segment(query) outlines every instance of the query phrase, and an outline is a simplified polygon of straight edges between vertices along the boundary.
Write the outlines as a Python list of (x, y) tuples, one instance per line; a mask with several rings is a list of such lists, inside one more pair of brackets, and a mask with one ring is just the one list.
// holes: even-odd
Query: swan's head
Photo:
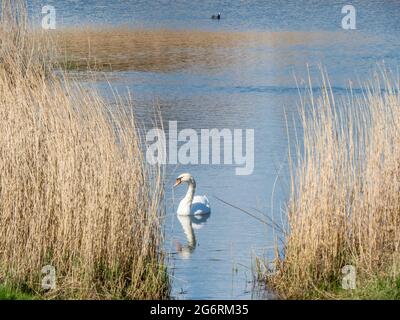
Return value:
[(175, 187), (179, 185), (184, 182), (188, 183), (195, 184), (195, 181), (192, 175), (188, 173), (184, 173), (180, 175), (176, 178), (176, 180), (174, 186)]

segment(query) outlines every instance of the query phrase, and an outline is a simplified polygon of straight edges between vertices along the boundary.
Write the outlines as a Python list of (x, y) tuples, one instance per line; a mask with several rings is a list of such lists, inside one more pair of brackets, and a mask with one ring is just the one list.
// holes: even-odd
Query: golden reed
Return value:
[(300, 106), (303, 147), (297, 146), (296, 157), (288, 156), (297, 159), (292, 163), (291, 196), (287, 209), (287, 227), (285, 244), (282, 253), (276, 255), (276, 273), (269, 280), (281, 295), (288, 298), (321, 297), (336, 298), (331, 293), (341, 287), (342, 269), (345, 265), (354, 265), (356, 272), (356, 285), (359, 289), (373, 279), (387, 279), (393, 283), (399, 278), (400, 212), (400, 98), (399, 83), (388, 72), (380, 70), (374, 80), (365, 85), (362, 92), (356, 94), (350, 89), (346, 97), (339, 99), (333, 94), (327, 75), (323, 73), (321, 94), (316, 95), (310, 90)]
[[(162, 207), (161, 168), (150, 168), (146, 166), (134, 113), (125, 111), (121, 97), (116, 97), (112, 108), (95, 92), (81, 87), (60, 70), (56, 76), (53, 69), (51, 41), (44, 35), (30, 29), (23, 1), (3, 0), (0, 28), (1, 47), (0, 56), (0, 282), (4, 285), (26, 290), (46, 298), (137, 299), (162, 298), (168, 296), (169, 288), (162, 251)], [(46, 265), (54, 266), (56, 274), (56, 288), (47, 292), (41, 288), (41, 268)]]

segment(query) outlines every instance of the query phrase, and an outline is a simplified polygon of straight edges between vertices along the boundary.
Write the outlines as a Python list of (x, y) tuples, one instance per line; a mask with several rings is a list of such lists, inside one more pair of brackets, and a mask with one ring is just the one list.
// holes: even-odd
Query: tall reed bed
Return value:
[(341, 290), (343, 277), (342, 268), (347, 264), (355, 267), (356, 290), (360, 290), (374, 279), (384, 279), (395, 286), (400, 274), (399, 256), (400, 234), (400, 102), (399, 83), (385, 71), (364, 86), (362, 92), (355, 93), (350, 90), (346, 98), (339, 99), (335, 96), (325, 75), (322, 80), (323, 85), (321, 94), (310, 92), (301, 103), (302, 146), (298, 145), (296, 151), (296, 161), (292, 163), (291, 196), (287, 209), (287, 231), (285, 244), (281, 253), (276, 256), (276, 274), (270, 278), (271, 283), (283, 297), (289, 298), (322, 297), (333, 297)]
[[(139, 132), (133, 112), (126, 111), (122, 98), (116, 96), (112, 108), (95, 92), (84, 88), (61, 72), (56, 76), (52, 70), (50, 41), (47, 36), (30, 30), (23, 1), (3, 0), (0, 29), (0, 281), (2, 285), (25, 290), (50, 298), (113, 298), (143, 299), (167, 297), (169, 288), (162, 251), (162, 207), (161, 169), (147, 166), (143, 155)], [(55, 268), (56, 287), (48, 292), (42, 288), (42, 269), (46, 264)]]

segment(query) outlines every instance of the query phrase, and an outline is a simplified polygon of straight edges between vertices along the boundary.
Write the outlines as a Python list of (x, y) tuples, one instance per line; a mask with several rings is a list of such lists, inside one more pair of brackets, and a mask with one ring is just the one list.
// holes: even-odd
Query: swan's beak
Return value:
[(177, 180), (176, 178), (176, 181), (173, 187), (175, 187), (179, 185), (179, 183), (180, 185), (182, 181), (180, 181), (182, 180), (178, 178)]

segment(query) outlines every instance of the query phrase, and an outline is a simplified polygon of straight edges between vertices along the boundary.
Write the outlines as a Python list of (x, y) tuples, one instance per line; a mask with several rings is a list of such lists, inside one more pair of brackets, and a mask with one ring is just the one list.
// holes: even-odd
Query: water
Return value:
[[(242, 31), (255, 30), (281, 31), (285, 30), (312, 31), (335, 31), (340, 27), (342, 18), (341, 9), (347, 3), (342, 1), (292, 0), (283, 2), (279, 0), (264, 1), (260, 0), (242, 0), (236, 1), (224, 0), (205, 0), (201, 1), (181, 0), (172, 1), (168, 0), (138, 0), (134, 1), (128, 0), (111, 2), (107, 0), (32, 0), (27, 2), (30, 3), (33, 13), (40, 14), (43, 4), (55, 6), (60, 23), (64, 25), (81, 24), (124, 24), (137, 27), (158, 28), (165, 28)], [(379, 34), (386, 29), (390, 34), (400, 30), (398, 15), (400, 4), (397, 0), (377, 1), (354, 0), (350, 2), (357, 8), (357, 29)], [(222, 18), (217, 24), (210, 21), (211, 15), (221, 12)]]
[[(178, 121), (178, 129), (191, 128), (197, 130), (204, 128), (253, 128), (255, 133), (255, 165), (253, 174), (246, 176), (236, 176), (234, 165), (193, 165), (167, 166), (166, 189), (167, 220), (166, 229), (166, 247), (170, 255), (171, 273), (173, 277), (173, 297), (180, 299), (229, 299), (272, 298), (271, 294), (257, 295), (252, 285), (255, 256), (272, 257), (274, 240), (278, 234), (252, 217), (219, 201), (217, 197), (260, 216), (267, 215), (279, 223), (288, 193), (289, 174), (287, 164), (288, 139), (285, 118), (296, 118), (299, 99), (295, 76), (301, 87), (307, 80), (307, 65), (317, 86), (320, 63), (328, 70), (336, 94), (345, 94), (350, 80), (355, 88), (359, 79), (366, 79), (380, 63), (396, 72), (400, 56), (400, 1), (351, 1), (357, 10), (357, 30), (347, 31), (340, 28), (342, 1), (336, 1), (197, 1), (121, 1), (112, 4), (108, 1), (45, 1), (56, 6), (60, 25), (110, 24), (153, 29), (172, 29), (240, 32), (251, 40), (231, 46), (191, 48), (196, 51), (182, 63), (174, 64), (174, 58), (183, 59), (178, 50), (168, 52), (174, 68), (143, 70), (127, 70), (107, 74), (113, 86), (123, 95), (128, 89), (133, 93), (136, 109), (141, 120), (150, 128), (155, 105), (159, 106), (167, 130), (170, 121)], [(201, 221), (178, 220), (175, 211), (186, 190), (181, 186), (172, 193), (174, 178), (183, 172), (190, 172), (197, 179), (197, 194), (206, 194), (211, 201), (212, 213)], [(222, 21), (212, 21), (209, 17), (220, 10), (222, 14)], [(290, 144), (295, 140), (295, 129), (289, 121)], [(108, 85), (100, 80), (96, 85), (106, 93)], [(37, 12), (41, 1), (32, 3), (31, 11)], [(193, 232), (196, 240), (193, 246)]]

